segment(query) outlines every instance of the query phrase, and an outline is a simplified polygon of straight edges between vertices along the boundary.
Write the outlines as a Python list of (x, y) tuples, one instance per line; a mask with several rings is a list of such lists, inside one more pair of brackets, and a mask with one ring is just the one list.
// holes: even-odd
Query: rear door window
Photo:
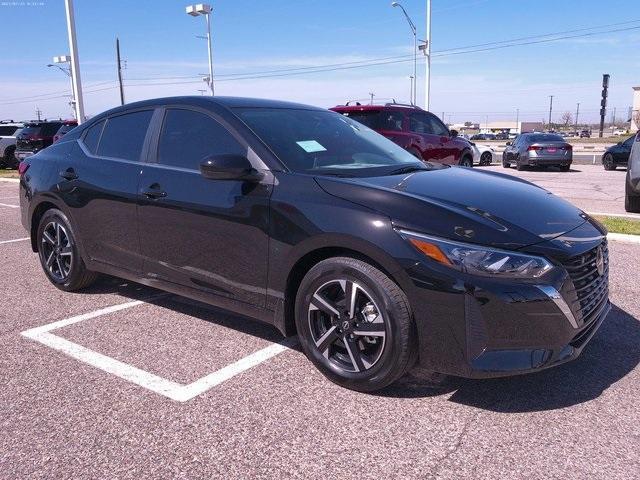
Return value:
[(119, 115), (108, 119), (101, 136), (97, 152), (99, 156), (109, 157), (133, 161), (140, 161), (140, 159), (145, 138), (153, 112), (153, 110), (145, 110), (136, 112)]
[(103, 120), (92, 126), (87, 130), (84, 136), (82, 141), (86, 147), (91, 153), (95, 155), (97, 151), (98, 144), (100, 137), (105, 121)]
[(423, 134), (433, 134), (432, 128), (428, 116), (424, 113), (414, 113), (410, 115), (409, 130), (414, 133)]
[(0, 136), (13, 136), (18, 127), (14, 126), (8, 126), (4, 125), (6, 126), (0, 126)]
[(246, 154), (246, 150), (240, 144), (224, 126), (206, 114), (190, 110), (176, 108), (166, 110), (158, 147), (158, 163), (181, 168), (198, 170), (201, 162), (208, 156), (226, 154)]

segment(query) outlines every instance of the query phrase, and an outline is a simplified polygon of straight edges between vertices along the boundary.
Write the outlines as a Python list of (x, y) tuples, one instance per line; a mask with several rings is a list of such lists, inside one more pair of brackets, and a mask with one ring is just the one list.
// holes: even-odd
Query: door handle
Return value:
[(147, 188), (142, 190), (142, 194), (149, 198), (154, 199), (162, 198), (167, 196), (167, 192), (161, 190), (160, 185), (155, 183)]
[(59, 173), (60, 177), (64, 179), (69, 181), (78, 179), (79, 178), (73, 168), (68, 168), (68, 169)]

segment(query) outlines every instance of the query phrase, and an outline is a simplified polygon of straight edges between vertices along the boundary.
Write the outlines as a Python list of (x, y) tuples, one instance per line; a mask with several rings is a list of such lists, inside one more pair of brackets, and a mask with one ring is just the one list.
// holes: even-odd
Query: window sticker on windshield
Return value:
[(308, 153), (312, 153), (317, 152), (326, 151), (326, 147), (325, 149), (321, 144), (314, 140), (309, 140), (305, 141), (300, 141), (296, 142), (298, 145)]

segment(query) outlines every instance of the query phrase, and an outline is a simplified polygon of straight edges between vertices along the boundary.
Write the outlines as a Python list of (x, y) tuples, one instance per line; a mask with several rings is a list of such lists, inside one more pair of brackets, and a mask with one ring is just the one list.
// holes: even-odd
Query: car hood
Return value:
[(509, 249), (517, 249), (555, 238), (585, 223), (587, 216), (581, 210), (546, 190), (528, 182), (508, 175), (466, 168), (452, 167), (383, 177), (357, 178), (316, 177), (316, 181), (327, 193), (370, 208), (391, 218), (395, 226), (451, 239)]

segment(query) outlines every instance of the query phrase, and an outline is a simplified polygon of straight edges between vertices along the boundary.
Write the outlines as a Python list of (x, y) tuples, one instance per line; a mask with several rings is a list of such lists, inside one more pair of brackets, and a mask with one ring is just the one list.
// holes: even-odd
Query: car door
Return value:
[(57, 170), (59, 170), (58, 187), (59, 195), (66, 205), (85, 253), (93, 260), (140, 273), (142, 268), (137, 229), (137, 197), (138, 183), (142, 160), (146, 156), (147, 134), (154, 109), (148, 108), (116, 115), (99, 121), (84, 131), (70, 154), (58, 162)]
[(247, 143), (225, 123), (223, 119), (205, 110), (181, 107), (166, 107), (157, 117), (157, 139), (152, 150), (152, 162), (144, 166), (141, 173), (139, 199), (139, 226), (141, 250), (145, 258), (144, 271), (147, 276), (198, 290), (212, 297), (221, 296), (263, 307), (266, 297), (268, 250), (269, 202), (274, 180), (264, 180), (256, 184), (240, 180), (214, 180), (203, 177), (199, 169), (200, 164), (208, 155), (237, 154), (251, 157)]
[(630, 155), (632, 146), (636, 136), (632, 136), (621, 143), (619, 148), (616, 148), (614, 155), (616, 162), (623, 163), (627, 163)]
[(409, 131), (416, 135), (418, 140), (423, 159), (429, 161), (441, 162), (443, 158), (443, 153), (440, 147), (440, 137), (432, 132), (432, 123), (426, 112), (412, 112), (409, 116)]
[(458, 159), (459, 148), (453, 138), (452, 138), (449, 130), (443, 122), (432, 113), (426, 113), (426, 117), (428, 122), (428, 128), (432, 135), (438, 137), (439, 153), (441, 162), (450, 164), (457, 163)]

